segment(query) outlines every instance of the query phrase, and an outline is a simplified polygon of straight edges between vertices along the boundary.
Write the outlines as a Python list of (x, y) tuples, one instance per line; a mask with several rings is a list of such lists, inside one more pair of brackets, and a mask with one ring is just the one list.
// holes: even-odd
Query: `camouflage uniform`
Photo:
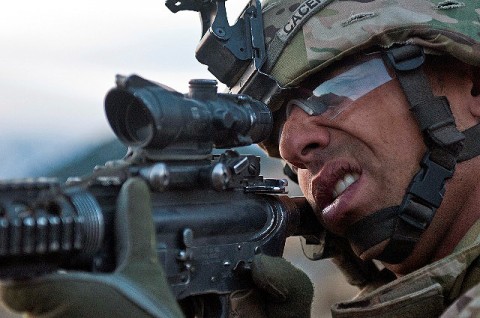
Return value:
[[(375, 1), (371, 0), (305, 0), (271, 0), (263, 4), (266, 40), (268, 44), (267, 59), (264, 69), (266, 73), (272, 75), (281, 87), (294, 87), (308, 76), (317, 72), (347, 56), (372, 48), (388, 48), (396, 44), (414, 44), (422, 46), (427, 54), (447, 54), (467, 64), (480, 66), (480, 1), (388, 0)], [(372, 291), (362, 293), (355, 300), (335, 305), (332, 309), (333, 317), (437, 317), (444, 313), (444, 317), (463, 317), (480, 316), (480, 220), (470, 230), (451, 255)], [(270, 155), (278, 157), (278, 133), (262, 144)], [(277, 111), (283, 105), (281, 101), (270, 105), (273, 111)], [(280, 119), (275, 126), (281, 128)]]
[[(443, 313), (442, 317), (446, 318), (463, 317), (476, 317), (480, 316), (480, 260), (477, 256), (468, 266), (467, 261), (470, 261), (473, 255), (472, 253), (469, 259), (465, 259), (464, 265), (465, 269), (460, 273), (464, 276), (463, 280), (462, 287), (457, 294), (460, 294), (453, 304)], [(480, 225), (478, 221), (470, 230), (457, 248), (457, 250), (461, 248), (473, 239), (475, 240), (471, 244), (471, 249), (476, 248), (480, 245)], [(469, 248), (465, 248), (462, 250), (466, 250)]]
[[(460, 312), (465, 317), (477, 317), (480, 311), (480, 221), (477, 221), (460, 243), (452, 254), (447, 257), (391, 282), (371, 292), (363, 292), (352, 301), (337, 304), (332, 307), (333, 317), (440, 317), (459, 317)], [(448, 311), (442, 314), (449, 305)], [(369, 289), (368, 285), (365, 290)]]

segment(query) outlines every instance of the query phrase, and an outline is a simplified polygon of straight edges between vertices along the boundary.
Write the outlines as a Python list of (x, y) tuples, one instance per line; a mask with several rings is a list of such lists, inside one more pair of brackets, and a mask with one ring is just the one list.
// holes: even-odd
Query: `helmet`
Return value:
[[(228, 26), (224, 0), (216, 0), (216, 6), (207, 0), (199, 4), (188, 1), (166, 0), (171, 10), (189, 9), (199, 11), (203, 22), (203, 36), (196, 53), (197, 59), (208, 66), (210, 71), (234, 93), (245, 93), (268, 104), (273, 113), (274, 129), (269, 138), (260, 144), (272, 156), (279, 157), (278, 143), (281, 127), (284, 120), (290, 94), (304, 80), (335, 62), (359, 52), (375, 48), (381, 50), (385, 60), (392, 66), (420, 127), (428, 150), (420, 164), (420, 169), (413, 178), (400, 205), (379, 210), (353, 224), (347, 231), (347, 238), (363, 245), (364, 250), (388, 239), (388, 244), (380, 259), (397, 264), (408, 256), (423, 232), (429, 225), (442, 200), (445, 189), (445, 181), (453, 175), (456, 162), (480, 155), (480, 124), (470, 128), (463, 132), (458, 131), (446, 97), (433, 95), (425, 75), (421, 69), (426, 54), (447, 55), (474, 66), (480, 66), (480, 29), (478, 1), (438, 0), (265, 0), (261, 12), (259, 0), (251, 0), (233, 27)], [(376, 235), (370, 235), (373, 228)]]
[[(374, 47), (387, 48), (400, 44), (413, 44), (423, 47), (426, 54), (447, 54), (470, 65), (480, 66), (480, 24), (479, 20), (480, 10), (476, 1), (430, 0), (355, 1), (307, 0), (266, 0), (263, 5), (263, 16), (265, 39), (267, 44), (266, 61), (261, 70), (273, 77), (281, 88), (294, 87), (308, 76), (349, 55)], [(278, 131), (262, 144), (270, 155), (278, 157)], [(282, 99), (269, 96), (262, 96), (262, 100), (267, 101), (272, 111), (276, 111), (282, 104)], [(277, 123), (278, 130), (281, 125)]]
[[(429, 225), (442, 201), (445, 190), (445, 182), (453, 175), (456, 162), (469, 159), (480, 154), (480, 124), (462, 133), (457, 130), (447, 98), (443, 96), (434, 96), (421, 67), (425, 59), (425, 54), (448, 55), (470, 65), (480, 66), (480, 24), (478, 20), (480, 9), (475, 7), (475, 1), (397, 0), (386, 1), (364, 0), (303, 0), (267, 0), (263, 6), (264, 33), (267, 45), (265, 64), (258, 70), (274, 80), (280, 89), (267, 91), (270, 95), (261, 97), (269, 106), (274, 113), (276, 131), (262, 145), (270, 155), (279, 157), (278, 143), (287, 105), (289, 88), (294, 88), (310, 75), (315, 74), (335, 62), (359, 52), (377, 48), (384, 52), (385, 58), (395, 70), (397, 77), (422, 131), (428, 150), (420, 164), (420, 170), (413, 177), (400, 205), (381, 209), (358, 221), (347, 229), (346, 236), (364, 251), (373, 246), (388, 239), (388, 244), (378, 259), (391, 263), (400, 263), (412, 252), (421, 235)], [(255, 92), (256, 85), (249, 84), (245, 90)]]

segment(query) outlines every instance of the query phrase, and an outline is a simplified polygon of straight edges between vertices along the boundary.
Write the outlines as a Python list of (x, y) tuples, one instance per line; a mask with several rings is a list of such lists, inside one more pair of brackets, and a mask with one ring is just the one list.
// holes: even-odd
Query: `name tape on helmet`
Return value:
[(287, 41), (289, 37), (297, 33), (297, 30), (302, 27), (305, 22), (309, 20), (310, 17), (318, 12), (324, 8), (334, 0), (306, 0), (298, 6), (298, 7), (292, 15), (282, 29), (280, 29), (277, 33), (278, 38), (285, 42)]

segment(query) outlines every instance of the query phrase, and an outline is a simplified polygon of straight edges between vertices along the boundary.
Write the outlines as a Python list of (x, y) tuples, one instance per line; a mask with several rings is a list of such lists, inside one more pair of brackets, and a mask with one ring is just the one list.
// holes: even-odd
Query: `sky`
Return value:
[[(189, 80), (193, 78), (213, 78), (204, 65), (196, 61), (194, 52), (201, 35), (201, 27), (198, 13), (184, 11), (174, 14), (167, 9), (163, 1), (147, 0), (128, 1), (124, 0), (89, 0), (75, 1), (53, 0), (17, 0), (1, 4), (0, 21), (0, 152), (10, 154), (0, 159), (0, 177), (10, 177), (29, 173), (27, 156), (40, 163), (60, 151), (68, 152), (100, 139), (114, 138), (105, 117), (103, 107), (104, 96), (113, 87), (116, 74), (128, 75), (136, 74), (151, 80), (165, 84), (183, 93), (187, 92)], [(234, 21), (247, 2), (239, 0), (233, 0), (227, 4), (230, 21)], [(36, 146), (31, 155), (23, 147)], [(13, 172), (12, 165), (20, 166), (19, 172)], [(22, 161), (14, 155), (21, 152)]]

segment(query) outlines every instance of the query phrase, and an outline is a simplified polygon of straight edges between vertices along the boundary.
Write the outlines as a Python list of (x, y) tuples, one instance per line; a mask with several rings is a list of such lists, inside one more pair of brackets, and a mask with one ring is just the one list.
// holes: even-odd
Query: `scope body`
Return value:
[(273, 120), (272, 115), (267, 105), (246, 95), (226, 94), (218, 94), (216, 81), (199, 79), (190, 81), (190, 91), (186, 94), (182, 94), (164, 85), (155, 83), (135, 75), (127, 76), (117, 76), (117, 86), (108, 92), (105, 98), (105, 112), (111, 127), (121, 141), (132, 148), (141, 148), (156, 159), (171, 159), (200, 158), (210, 154), (213, 147), (218, 148), (229, 148), (249, 145), (260, 142), (268, 137), (272, 129)]

